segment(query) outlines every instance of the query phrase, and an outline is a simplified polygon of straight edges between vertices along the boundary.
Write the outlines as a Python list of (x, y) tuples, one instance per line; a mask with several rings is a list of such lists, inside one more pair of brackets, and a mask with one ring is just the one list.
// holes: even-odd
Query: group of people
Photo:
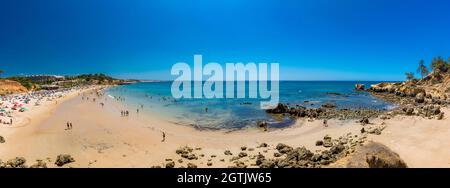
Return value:
[(66, 127), (67, 125), (67, 129), (65, 130), (69, 130), (72, 129), (72, 122), (67, 122)]
[(129, 111), (127, 110), (122, 110), (121, 112), (121, 116), (129, 116)]
[(6, 121), (3, 122), (2, 119), (0, 119), (0, 123), (12, 125), (13, 124), (13, 120), (11, 117), (9, 123)]

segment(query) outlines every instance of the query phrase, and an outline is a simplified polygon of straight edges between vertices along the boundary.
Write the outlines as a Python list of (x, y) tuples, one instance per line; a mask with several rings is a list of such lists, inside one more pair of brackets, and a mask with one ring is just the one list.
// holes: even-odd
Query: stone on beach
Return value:
[(56, 165), (60, 167), (66, 164), (70, 163), (75, 162), (74, 158), (70, 155), (66, 154), (60, 154), (62, 155), (58, 155), (56, 160), (55, 163)]
[(26, 161), (26, 159), (22, 157), (16, 157), (16, 158), (8, 160), (6, 163), (5, 167), (14, 168), (26, 168), (27, 166), (25, 165)]
[(165, 167), (168, 168), (174, 168), (175, 166), (175, 162), (173, 161), (166, 163)]
[(277, 149), (279, 153), (286, 153), (290, 152), (293, 148), (292, 147), (282, 143), (280, 143), (276, 146), (276, 150)]
[(357, 151), (348, 158), (344, 158), (336, 164), (340, 164), (335, 167), (361, 168), (407, 168), (407, 164), (402, 160), (398, 154), (394, 152), (386, 146), (380, 143), (376, 142), (370, 142), (365, 145), (360, 147)]

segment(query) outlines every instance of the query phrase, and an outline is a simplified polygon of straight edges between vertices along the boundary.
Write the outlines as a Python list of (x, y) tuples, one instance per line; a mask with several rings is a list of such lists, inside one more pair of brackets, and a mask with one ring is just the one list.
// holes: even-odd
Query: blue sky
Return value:
[(255, 62), (280, 63), (280, 78), (290, 80), (403, 80), (405, 71), (415, 71), (417, 63), (422, 58), (428, 63), (433, 56), (450, 57), (450, 2), (435, 0), (379, 0), (375, 1), (353, 0), (300, 0), (296, 1), (278, 0), (232, 0), (222, 1), (192, 0), (188, 1), (176, 0), (64, 0), (53, 0), (33, 1), (13, 0), (0, 2), (0, 67), (9, 75), (46, 73), (51, 74), (72, 74), (100, 72), (123, 78), (154, 79), (171, 79), (170, 70), (172, 65), (180, 61), (193, 63), (193, 54), (202, 54), (205, 62), (213, 61), (221, 63), (236, 62)]

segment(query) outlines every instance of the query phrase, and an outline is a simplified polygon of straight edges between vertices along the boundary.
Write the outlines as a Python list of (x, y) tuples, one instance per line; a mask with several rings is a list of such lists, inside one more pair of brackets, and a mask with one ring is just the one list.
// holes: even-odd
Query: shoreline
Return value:
[[(256, 156), (261, 154), (274, 159), (278, 152), (275, 146), (282, 143), (294, 146), (303, 146), (312, 151), (325, 151), (324, 147), (316, 146), (315, 142), (322, 139), (326, 135), (336, 138), (349, 134), (356, 135), (362, 135), (360, 131), (364, 126), (354, 120), (347, 120), (329, 119), (326, 126), (318, 120), (297, 119), (295, 124), (286, 128), (272, 129), (266, 132), (256, 128), (231, 131), (223, 130), (198, 130), (188, 125), (180, 125), (162, 120), (151, 116), (139, 116), (132, 112), (129, 117), (120, 117), (120, 103), (105, 96), (95, 102), (82, 100), (78, 93), (87, 93), (92, 97), (96, 96), (88, 92), (91, 88), (82, 92), (76, 91), (66, 96), (56, 105), (51, 105), (45, 110), (41, 110), (42, 117), (34, 117), (27, 125), (8, 131), (1, 127), (0, 134), (5, 137), (6, 142), (0, 145), (0, 159), (7, 160), (19, 156), (26, 158), (28, 164), (32, 164), (35, 160), (45, 160), (49, 167), (57, 167), (53, 164), (57, 155), (69, 153), (76, 161), (63, 167), (141, 167), (164, 166), (171, 162), (175, 163), (174, 167), (186, 167), (193, 164), (199, 167), (228, 167), (236, 165), (233, 157), (243, 152), (247, 155), (238, 160), (250, 168), (259, 166), (252, 164)], [(442, 136), (435, 136), (450, 132), (450, 128), (444, 126), (450, 119), (436, 120), (429, 120), (416, 116), (405, 116), (399, 115), (389, 119), (383, 120), (379, 118), (371, 119), (371, 125), (376, 126), (385, 124), (386, 128), (381, 135), (365, 134), (368, 141), (376, 141), (386, 145), (399, 155), (411, 167), (450, 167), (450, 152), (440, 148), (450, 148), (450, 140)], [(182, 157), (175, 152), (183, 146), (200, 149), (192, 151), (197, 159), (190, 160)], [(74, 124), (73, 130), (65, 130), (65, 122), (71, 120)], [(413, 146), (426, 141), (434, 143), (423, 148), (417, 148)], [(437, 156), (431, 160), (423, 159), (423, 156)], [(163, 131), (166, 135), (166, 140), (161, 143)], [(224, 150), (228, 150), (234, 155), (225, 155)], [(428, 126), (438, 120), (440, 125)], [(408, 125), (411, 121), (415, 122), (415, 128)], [(443, 108), (446, 114), (450, 114), (449, 108)], [(269, 147), (257, 147), (266, 142)], [(104, 102), (104, 107), (99, 106), (99, 102)], [(33, 116), (38, 116), (37, 110)], [(406, 131), (408, 135), (401, 134)], [(411, 156), (412, 151), (415, 155)]]

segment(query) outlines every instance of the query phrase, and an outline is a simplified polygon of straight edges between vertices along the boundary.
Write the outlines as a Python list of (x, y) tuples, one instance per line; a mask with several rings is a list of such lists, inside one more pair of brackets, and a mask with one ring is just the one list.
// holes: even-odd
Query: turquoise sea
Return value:
[[(267, 99), (234, 98), (208, 99), (173, 99), (171, 92), (171, 88), (172, 82), (144, 82), (128, 85), (124, 85), (111, 88), (106, 91), (109, 97), (120, 97), (125, 99), (124, 103), (126, 103), (130, 111), (134, 111), (143, 105), (140, 114), (145, 113), (178, 123), (183, 124), (188, 124), (198, 128), (211, 129), (236, 129), (250, 127), (254, 127), (257, 121), (264, 120), (268, 121), (271, 127), (283, 127), (291, 125), (294, 121), (288, 118), (278, 119), (266, 114), (264, 110), (260, 108), (260, 100), (267, 101)], [(374, 97), (370, 93), (363, 91), (356, 91), (354, 87), (356, 83), (362, 83), (366, 85), (366, 88), (373, 84), (379, 82), (345, 81), (280, 81), (279, 86), (280, 102), (292, 105), (301, 105), (306, 107), (315, 108), (319, 107), (325, 103), (335, 103), (340, 108), (356, 109), (361, 108), (388, 109), (394, 107), (389, 103)], [(248, 89), (245, 94), (248, 96)], [(208, 108), (207, 113), (205, 108)]]

